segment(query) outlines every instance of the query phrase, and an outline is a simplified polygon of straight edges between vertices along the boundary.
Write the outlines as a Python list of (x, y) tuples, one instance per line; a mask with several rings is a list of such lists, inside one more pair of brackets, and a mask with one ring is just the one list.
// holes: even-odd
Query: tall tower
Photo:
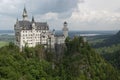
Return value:
[(23, 15), (23, 20), (28, 20), (28, 17), (26, 8), (24, 7), (23, 13), (22, 17)]
[(67, 22), (65, 21), (63, 25), (64, 26), (62, 30), (63, 30), (63, 35), (66, 37), (64, 38), (68, 37), (68, 33)]
[(33, 15), (32, 18), (32, 29), (35, 29), (35, 21)]

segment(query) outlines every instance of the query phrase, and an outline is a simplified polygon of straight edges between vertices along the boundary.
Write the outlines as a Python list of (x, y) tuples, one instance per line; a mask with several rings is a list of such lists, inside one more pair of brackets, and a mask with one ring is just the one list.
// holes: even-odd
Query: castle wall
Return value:
[(17, 21), (14, 27), (15, 33), (16, 42), (15, 42), (18, 47), (19, 45), (20, 49), (23, 49), (21, 48), (25, 46), (25, 45), (29, 47), (34, 47), (39, 44), (48, 45), (52, 48), (55, 48), (55, 44), (64, 44), (65, 40), (65, 39), (68, 35), (68, 31), (67, 24), (68, 23), (64, 22), (63, 34), (65, 35), (59, 36), (56, 37), (54, 33), (53, 35), (53, 33), (49, 31), (49, 27), (46, 22), (35, 22), (34, 17), (32, 17), (32, 21), (26, 20), (27, 16), (28, 17), (26, 9), (24, 7), (23, 14), (23, 19), (22, 21), (18, 21), (18, 18)]

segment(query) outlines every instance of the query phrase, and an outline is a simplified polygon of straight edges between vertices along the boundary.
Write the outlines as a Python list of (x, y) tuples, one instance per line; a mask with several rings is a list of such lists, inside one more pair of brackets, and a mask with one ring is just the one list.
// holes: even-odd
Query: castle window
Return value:
[(45, 38), (45, 36), (42, 37)]

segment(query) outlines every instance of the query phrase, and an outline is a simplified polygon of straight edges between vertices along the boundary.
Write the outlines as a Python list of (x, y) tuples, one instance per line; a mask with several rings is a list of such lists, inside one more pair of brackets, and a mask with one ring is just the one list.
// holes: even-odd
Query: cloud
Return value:
[(35, 15), (36, 14), (43, 14), (51, 12), (57, 13), (61, 13), (66, 12), (75, 8), (76, 6), (77, 8), (77, 5), (79, 1), (80, 0), (73, 0), (75, 1), (71, 0), (67, 1), (69, 0), (51, 0), (53, 1), (49, 0), (26, 0), (26, 2), (27, 4), (25, 5), (29, 6), (30, 10), (31, 8)]
[(89, 7), (90, 8), (97, 10), (103, 10), (104, 9), (105, 10), (114, 11), (118, 9), (119, 7), (120, 9), (120, 0), (85, 0), (85, 4), (84, 5)]
[(0, 4), (0, 15), (1, 13), (8, 14), (15, 14), (20, 7), (19, 6), (24, 3), (23, 2), (22, 0), (0, 0), (1, 1)]
[[(13, 26), (17, 17), (20, 19), (21, 17), (22, 19), (22, 11), (25, 3), (27, 9), (29, 18), (31, 18), (32, 15), (35, 15), (36, 17), (36, 19), (41, 20), (39, 21), (44, 20), (41, 22), (46, 21), (50, 21), (50, 23), (55, 20), (59, 17), (60, 18), (65, 18), (71, 16), (71, 12), (73, 8), (74, 9), (76, 6), (77, 8), (77, 4), (79, 0), (68, 0), (70, 1), (66, 0), (51, 0), (53, 1), (49, 0), (0, 0), (1, 1), (0, 6), (1, 7), (0, 10), (0, 17), (1, 15), (0, 21), (1, 21), (0, 23), (1, 29), (13, 29)], [(56, 23), (58, 23), (57, 21)], [(6, 23), (8, 24), (5, 24)]]
[[(110, 29), (108, 30), (116, 29), (120, 29), (119, 27), (120, 23), (120, 11), (119, 13), (120, 5), (120, 0), (85, 0), (85, 2), (80, 0), (0, 0), (1, 1), (0, 6), (0, 23), (1, 29), (13, 29), (13, 26), (15, 23), (16, 18), (18, 17), (19, 19), (22, 18), (22, 12), (25, 4), (27, 9), (30, 20), (32, 15), (35, 16), (35, 20), (38, 21), (45, 22), (43, 21), (48, 22), (49, 25), (51, 29), (55, 28), (60, 30), (63, 26), (63, 22), (67, 20), (70, 30), (98, 30), (105, 30)], [(83, 2), (82, 4), (80, 3)], [(8, 24), (5, 24), (6, 23)]]
[(79, 4), (77, 9), (73, 11), (71, 16), (68, 20), (70, 24), (70, 27), (68, 27), (72, 30), (73, 30), (73, 26), (74, 26), (74, 30), (79, 30), (77, 29), (82, 30), (114, 30), (112, 29), (116, 30), (120, 29), (119, 27), (120, 23), (119, 24), (120, 20), (120, 13), (118, 12), (111, 11), (104, 9), (106, 10), (102, 9), (104, 10), (98, 10), (92, 9), (86, 6)]
[(54, 20), (52, 19), (57, 20), (58, 18), (58, 14), (56, 13), (49, 12), (49, 13), (37, 15), (35, 16), (36, 18), (36, 20), (44, 20), (42, 21), (47, 20)]
[(120, 13), (107, 11), (103, 10), (99, 11), (89, 10), (89, 8), (81, 8), (78, 10), (73, 12), (71, 18), (69, 18), (76, 21), (85, 22), (100, 22), (98, 23), (103, 22), (107, 22), (112, 23), (113, 22), (120, 21)]
[(0, 15), (1, 19), (0, 17), (0, 29), (10, 30), (8, 29), (12, 30), (11, 29), (13, 30), (14, 29), (14, 25), (16, 21), (17, 20), (13, 17)]

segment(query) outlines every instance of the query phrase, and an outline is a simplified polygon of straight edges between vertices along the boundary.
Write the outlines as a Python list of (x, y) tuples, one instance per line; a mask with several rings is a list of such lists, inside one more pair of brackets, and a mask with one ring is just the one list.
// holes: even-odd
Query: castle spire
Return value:
[(34, 17), (33, 15), (32, 17), (32, 22), (34, 23), (35, 22)]
[(23, 20), (27, 20), (28, 17), (26, 7), (24, 6), (23, 14), (22, 17), (23, 15)]
[(35, 27), (35, 23), (34, 16), (32, 16), (32, 28), (34, 31)]
[(17, 17), (16, 22), (18, 22), (18, 18)]

